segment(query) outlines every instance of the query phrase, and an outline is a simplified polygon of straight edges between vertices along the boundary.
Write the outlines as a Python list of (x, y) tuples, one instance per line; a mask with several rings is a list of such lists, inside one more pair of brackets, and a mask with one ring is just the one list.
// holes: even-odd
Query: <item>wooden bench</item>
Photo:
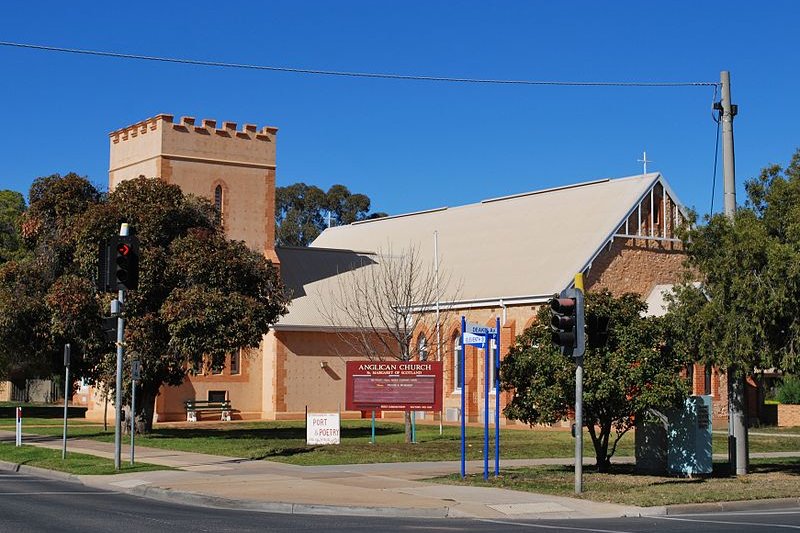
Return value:
[(184, 402), (187, 416), (187, 421), (192, 422), (196, 422), (198, 419), (198, 413), (209, 411), (210, 412), (220, 412), (221, 416), (220, 420), (225, 421), (230, 421), (232, 408), (230, 400), (218, 401), (196, 400), (189, 400)]

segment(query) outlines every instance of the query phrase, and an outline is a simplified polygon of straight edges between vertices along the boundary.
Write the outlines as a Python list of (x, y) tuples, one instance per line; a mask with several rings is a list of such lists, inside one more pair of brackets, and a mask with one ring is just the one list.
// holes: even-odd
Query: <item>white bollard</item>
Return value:
[(17, 406), (16, 411), (16, 446), (18, 447), (22, 445), (22, 408)]

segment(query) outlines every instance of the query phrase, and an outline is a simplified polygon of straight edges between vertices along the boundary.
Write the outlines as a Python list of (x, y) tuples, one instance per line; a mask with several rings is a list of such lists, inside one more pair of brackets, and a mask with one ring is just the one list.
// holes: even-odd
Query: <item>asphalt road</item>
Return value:
[(548, 521), (418, 519), (278, 514), (196, 507), (146, 499), (120, 493), (92, 489), (77, 483), (39, 478), (26, 474), (0, 472), (0, 532), (82, 532), (92, 531), (115, 532), (233, 532), (240, 533), (252, 531), (465, 531), (469, 532), (486, 531), (527, 531), (633, 533), (666, 531), (716, 533), (753, 532), (800, 530), (800, 508), (766, 511), (649, 518), (629, 518), (594, 520)]

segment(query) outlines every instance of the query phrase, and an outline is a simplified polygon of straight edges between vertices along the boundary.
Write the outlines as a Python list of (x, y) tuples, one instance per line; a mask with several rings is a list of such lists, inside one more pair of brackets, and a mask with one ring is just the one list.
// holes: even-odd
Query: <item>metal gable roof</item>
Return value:
[[(457, 297), (458, 307), (485, 305), (502, 300), (508, 305), (541, 301), (570, 285), (575, 273), (581, 271), (589, 264), (644, 197), (659, 182), (671, 193), (660, 174), (652, 173), (616, 179), (607, 179), (493, 199), (453, 208), (443, 208), (372, 220), (326, 229), (311, 245), (310, 250), (278, 251), (285, 276), (294, 276), (292, 269), (297, 268), (333, 272), (329, 266), (309, 264), (327, 261), (343, 271), (345, 262), (355, 257), (378, 260), (382, 252), (397, 253), (412, 246), (417, 248), (421, 262), (434, 266), (434, 233), (438, 234), (440, 271), (461, 287)], [(319, 324), (319, 316), (312, 321), (314, 301), (330, 293), (330, 284), (335, 282), (335, 275), (320, 276), (303, 286), (303, 296), (297, 295), (287, 316), (280, 322), (285, 325)], [(290, 284), (298, 287), (298, 279)]]

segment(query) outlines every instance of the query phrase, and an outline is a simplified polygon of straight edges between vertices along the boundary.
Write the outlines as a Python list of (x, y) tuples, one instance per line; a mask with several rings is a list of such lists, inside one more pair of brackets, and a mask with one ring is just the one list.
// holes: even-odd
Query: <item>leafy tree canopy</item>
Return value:
[(276, 192), (276, 243), (281, 245), (296, 246), (308, 246), (328, 225), (328, 216), (331, 224), (335, 226), (349, 224), (356, 221), (386, 216), (385, 213), (369, 213), (370, 199), (364, 194), (352, 193), (343, 185), (334, 185), (326, 192), (316, 186), (303, 183), (298, 183), (283, 187), (277, 187)]
[[(583, 422), (593, 442), (598, 467), (602, 471), (608, 471), (619, 440), (634, 424), (637, 416), (643, 416), (650, 409), (666, 409), (682, 401), (688, 392), (686, 382), (678, 376), (684, 364), (671, 348), (660, 319), (641, 317), (647, 306), (635, 293), (616, 297), (605, 291), (586, 295), (587, 349), (584, 358)], [(570, 416), (575, 405), (575, 363), (572, 358), (564, 357), (551, 341), (550, 308), (543, 305), (538, 314), (538, 321), (519, 336), (501, 366), (501, 374), (505, 389), (514, 393), (504, 412), (509, 418), (523, 421), (530, 424), (558, 422)]]
[(19, 223), (21, 216), (26, 210), (25, 200), (22, 194), (15, 191), (7, 190), (2, 190), (0, 193), (0, 264), (10, 260), (22, 258), (25, 254), (19, 228)]
[(206, 200), (184, 195), (178, 187), (156, 179), (141, 178), (123, 182), (104, 199), (85, 179), (72, 174), (39, 179), (31, 190), (31, 208), (26, 212), (27, 236), (36, 253), (33, 261), (23, 263), (11, 262), (0, 268), (0, 345), (9, 349), (0, 353), (0, 372), (12, 362), (18, 366), (56, 369), (62, 343), (71, 342), (80, 362), (76, 376), (101, 379), (113, 384), (114, 346), (101, 337), (100, 317), (106, 314), (112, 295), (96, 294), (94, 287), (100, 242), (117, 234), (121, 223), (126, 221), (140, 242), (139, 289), (127, 292), (124, 313), (126, 320), (126, 349), (142, 361), (141, 400), (137, 415), (143, 420), (145, 429), (150, 429), (155, 399), (162, 384), (180, 385), (192, 364), (220, 365), (227, 354), (242, 347), (257, 347), (266, 331), (286, 310), (288, 300), (275, 267), (262, 255), (224, 237), (212, 205)]
[[(763, 169), (759, 176), (746, 182), (747, 200), (745, 206), (739, 208), (732, 220), (721, 214), (706, 218), (703, 225), (687, 225), (683, 234), (688, 260), (687, 282), (678, 288), (668, 316), (672, 328), (679, 336), (684, 352), (696, 354), (704, 362), (731, 368), (738, 373), (750, 373), (755, 368), (777, 368), (797, 373), (800, 332), (800, 315), (796, 312), (800, 305), (800, 151), (797, 151), (786, 169), (773, 165)], [(699, 278), (700, 284), (689, 283)]]
[(71, 172), (63, 177), (57, 174), (35, 179), (30, 191), (31, 205), (19, 218), (22, 236), (29, 251), (0, 266), (0, 374), (19, 382), (32, 377), (49, 376), (53, 370), (63, 368), (63, 343), (72, 342), (76, 375), (87, 375), (105, 346), (98, 338), (98, 308), (94, 300), (94, 285), (87, 279), (75, 279), (76, 270), (73, 263), (76, 221), (88, 207), (100, 201), (101, 194), (85, 179)]

